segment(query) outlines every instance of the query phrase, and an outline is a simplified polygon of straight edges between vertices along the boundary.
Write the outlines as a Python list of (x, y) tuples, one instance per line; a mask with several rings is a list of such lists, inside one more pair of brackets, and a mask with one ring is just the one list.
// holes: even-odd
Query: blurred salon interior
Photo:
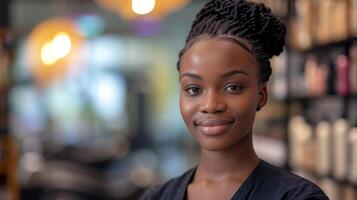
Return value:
[[(0, 0), (0, 200), (137, 200), (147, 188), (163, 183), (196, 165), (200, 149), (186, 128), (179, 112), (179, 81), (176, 66), (178, 52), (184, 45), (185, 39), (195, 15), (207, 0)], [(357, 0), (256, 0), (269, 6), (288, 26), (287, 44), (282, 55), (271, 60), (273, 72), (269, 85), (269, 103), (257, 115), (254, 130), (254, 144), (256, 152), (262, 159), (312, 180), (324, 190), (331, 200), (357, 200)]]

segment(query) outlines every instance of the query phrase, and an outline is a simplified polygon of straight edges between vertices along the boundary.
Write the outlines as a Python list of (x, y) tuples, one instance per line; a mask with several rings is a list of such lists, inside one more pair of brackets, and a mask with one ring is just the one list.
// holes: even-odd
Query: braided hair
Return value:
[(270, 64), (269, 59), (275, 55), (279, 55), (283, 50), (285, 43), (286, 28), (283, 22), (273, 15), (270, 9), (261, 3), (255, 3), (244, 0), (210, 0), (197, 14), (186, 40), (185, 47), (180, 51), (177, 66), (179, 71), (181, 59), (186, 50), (196, 41), (203, 38), (211, 38), (221, 36), (228, 36), (236, 40), (240, 43), (248, 43), (249, 48), (244, 48), (253, 54), (259, 63), (259, 80), (264, 83), (268, 81), (272, 71)]

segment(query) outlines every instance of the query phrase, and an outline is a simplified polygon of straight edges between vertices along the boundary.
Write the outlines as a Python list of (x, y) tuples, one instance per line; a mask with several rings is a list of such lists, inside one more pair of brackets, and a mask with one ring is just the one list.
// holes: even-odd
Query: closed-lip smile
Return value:
[(208, 127), (213, 126), (221, 126), (230, 124), (234, 122), (234, 119), (229, 119), (217, 118), (215, 119), (203, 119), (195, 121), (194, 124), (197, 126), (204, 126)]
[(214, 136), (219, 135), (225, 132), (229, 129), (231, 124), (234, 123), (235, 120), (233, 119), (221, 118), (217, 118), (213, 119), (203, 119), (195, 121), (194, 124), (199, 130), (203, 135), (210, 136)]

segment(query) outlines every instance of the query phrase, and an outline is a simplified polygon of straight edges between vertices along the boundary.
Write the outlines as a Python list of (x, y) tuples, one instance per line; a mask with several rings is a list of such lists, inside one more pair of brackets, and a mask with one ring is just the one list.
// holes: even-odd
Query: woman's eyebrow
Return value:
[(202, 80), (202, 76), (201, 78), (200, 76), (193, 73), (185, 72), (187, 73), (183, 73), (180, 77), (181, 80), (183, 77), (190, 77), (198, 80)]
[[(225, 78), (238, 74), (250, 75), (246, 72), (241, 70), (232, 70), (234, 71), (230, 71), (225, 73), (220, 76), (220, 78)], [(180, 80), (181, 79), (184, 77), (188, 77), (193, 78), (198, 80), (202, 80), (202, 77), (196, 74), (188, 72), (184, 73), (180, 76)]]
[(225, 73), (220, 76), (220, 78), (226, 78), (237, 74), (250, 75), (246, 72), (241, 70), (232, 70), (234, 71), (230, 71)]

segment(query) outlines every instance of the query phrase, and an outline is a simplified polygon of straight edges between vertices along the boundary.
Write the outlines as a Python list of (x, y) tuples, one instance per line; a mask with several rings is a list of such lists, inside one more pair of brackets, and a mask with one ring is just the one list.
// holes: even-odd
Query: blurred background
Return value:
[[(138, 199), (147, 188), (159, 184), (181, 174), (196, 164), (199, 154), (199, 148), (186, 129), (179, 113), (178, 100), (178, 76), (176, 68), (177, 54), (182, 47), (196, 13), (206, 1), (202, 0), (0, 0), (0, 200), (7, 200), (60, 200), (105, 199), (131, 200)], [(288, 25), (287, 45), (282, 55), (271, 60), (273, 72), (269, 85), (270, 98), (268, 104), (257, 116), (254, 132), (254, 143), (256, 151), (263, 159), (308, 178), (320, 186), (332, 200), (357, 200), (357, 0), (256, 0), (269, 6)]]

